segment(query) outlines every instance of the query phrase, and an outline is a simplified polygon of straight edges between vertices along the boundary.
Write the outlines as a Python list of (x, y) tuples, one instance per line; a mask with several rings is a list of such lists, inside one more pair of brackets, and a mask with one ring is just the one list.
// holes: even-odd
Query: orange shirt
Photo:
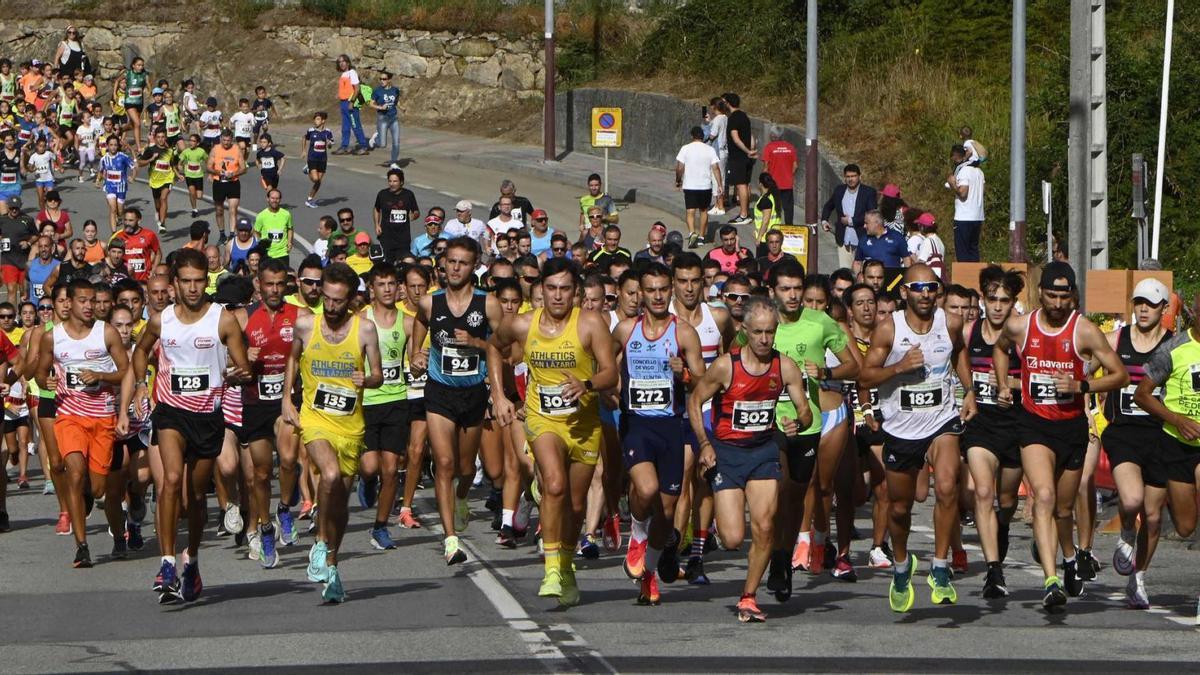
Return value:
[[(243, 169), (243, 159), (240, 148), (236, 145), (232, 145), (228, 150), (219, 144), (214, 146), (210, 152), (210, 166), (216, 165), (220, 170), (235, 174), (239, 172)], [(229, 180), (234, 181), (239, 180), (239, 177), (235, 176)]]
[(97, 88), (94, 84), (89, 86), (85, 83), (76, 83), (75, 88), (83, 97), (86, 100), (90, 101), (95, 99), (97, 95)]
[(358, 89), (356, 81), (358, 78), (356, 71), (352, 70), (348, 70), (341, 73), (338, 83), (338, 99), (344, 101), (351, 100)]

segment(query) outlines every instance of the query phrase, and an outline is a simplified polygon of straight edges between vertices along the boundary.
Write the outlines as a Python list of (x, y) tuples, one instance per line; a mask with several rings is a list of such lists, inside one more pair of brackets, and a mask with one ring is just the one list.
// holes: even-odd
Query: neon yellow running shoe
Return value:
[(545, 572), (544, 578), (539, 590), (538, 595), (542, 597), (560, 597), (563, 593), (563, 577), (561, 571), (555, 567)]
[(955, 604), (957, 601), (957, 594), (950, 580), (950, 573), (948, 567), (933, 567), (927, 577), (927, 581), (931, 591), (931, 602), (936, 605)]
[(893, 578), (889, 588), (889, 604), (892, 612), (903, 613), (911, 610), (915, 602), (915, 592), (911, 583), (911, 576), (917, 565), (917, 556), (909, 553), (909, 563), (907, 571), (902, 573), (898, 571), (898, 566), (893, 567)]
[(559, 605), (565, 607), (570, 607), (577, 606), (580, 602), (580, 593), (573, 570), (561, 574), (561, 594), (559, 597)]

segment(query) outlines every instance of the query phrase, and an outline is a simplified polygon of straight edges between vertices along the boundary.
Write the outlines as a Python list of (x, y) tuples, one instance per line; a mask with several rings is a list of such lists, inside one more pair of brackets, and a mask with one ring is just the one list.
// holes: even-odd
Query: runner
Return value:
[[(679, 548), (664, 548), (674, 524), (674, 511), (683, 481), (683, 426), (676, 421), (683, 414), (683, 387), (699, 380), (705, 370), (699, 337), (689, 324), (679, 321), (669, 311), (673, 283), (670, 269), (660, 263), (650, 262), (636, 275), (645, 312), (643, 316), (624, 317), (614, 330), (613, 340), (621, 346), (621, 433), (624, 462), (630, 481), (629, 504), (632, 530), (624, 565), (625, 574), (640, 582), (639, 604), (659, 604), (659, 592), (656, 575), (674, 580), (678, 576)], [(661, 564), (665, 573), (657, 572)]]
[[(429, 380), (425, 389), (426, 419), (435, 467), (435, 493), (444, 532), (444, 556), (448, 565), (464, 562), (467, 556), (459, 547), (458, 533), (466, 529), (469, 517), (467, 497), (476, 470), (475, 463), (488, 396), (486, 381), (489, 367), (495, 368), (502, 362), (497, 347), (487, 340), (500, 326), (502, 312), (498, 299), (470, 286), (482, 251), (478, 241), (458, 236), (449, 242), (441, 262), (445, 265), (446, 287), (432, 295), (422, 296), (417, 300), (417, 319), (409, 345), (411, 368), (415, 374), (428, 370)], [(420, 347), (427, 333), (431, 336), (429, 354), (424, 353)], [(512, 407), (503, 397), (497, 397), (498, 405)]]
[(927, 461), (935, 470), (936, 505), (934, 512), (935, 551), (928, 580), (933, 604), (955, 604), (957, 600), (948, 560), (951, 531), (958, 521), (958, 479), (961, 460), (957, 441), (963, 424), (976, 415), (975, 390), (967, 391), (961, 409), (957, 409), (952, 382), (955, 373), (962, 383), (970, 383), (969, 365), (963, 355), (962, 318), (944, 312), (936, 303), (941, 284), (927, 265), (919, 264), (908, 267), (903, 278), (902, 293), (907, 305), (875, 326), (859, 385), (879, 388), (883, 421), (886, 476), (891, 506), (890, 533), (896, 560), (888, 601), (893, 612), (908, 612), (916, 599), (911, 581), (918, 560), (908, 549), (912, 510), (918, 473)]
[[(65, 467), (55, 439), (54, 420), (56, 415), (55, 390), (47, 388), (38, 388), (34, 409), (39, 439), (39, 459), (47, 474), (50, 487), (58, 501), (58, 517), (55, 527), (55, 534), (61, 536), (72, 535), (73, 527), (67, 507)], [(35, 373), (40, 357), (40, 352), (43, 336), (51, 332), (56, 322), (61, 323), (67, 319), (71, 305), (65, 284), (53, 288), (50, 297), (44, 298), (37, 304), (38, 314), (41, 324), (26, 332), (21, 342), (21, 372), (26, 373)], [(30, 379), (31, 384), (36, 385), (36, 379)]]
[[(577, 266), (570, 260), (554, 259), (546, 262), (542, 275), (545, 307), (506, 319), (495, 340), (501, 348), (516, 342), (523, 347), (531, 387), (524, 403), (526, 436), (540, 474), (540, 514), (544, 554), (545, 572), (538, 596), (557, 597), (561, 607), (575, 606), (581, 601), (570, 547), (578, 539), (584, 520), (588, 488), (602, 447), (599, 406), (596, 393), (617, 385), (615, 351), (605, 319), (597, 313), (573, 308), (579, 282)], [(506, 397), (494, 397), (495, 418), (504, 427), (513, 421), (513, 405)], [(501, 369), (492, 369), (491, 379), (493, 391), (503, 391)], [(436, 440), (437, 430), (431, 428), (431, 434)], [(447, 255), (453, 259), (454, 248)]]
[[(1129, 577), (1126, 588), (1126, 603), (1133, 609), (1149, 609), (1149, 601), (1145, 586), (1145, 575), (1158, 544), (1163, 508), (1167, 498), (1168, 477), (1164, 459), (1172, 455), (1175, 439), (1166, 433), (1161, 422), (1137, 405), (1135, 398), (1139, 384), (1145, 377), (1147, 364), (1159, 346), (1171, 340), (1174, 334), (1161, 324), (1170, 292), (1163, 283), (1154, 279), (1144, 279), (1135, 287), (1132, 297), (1134, 323), (1107, 334), (1107, 340), (1129, 372), (1131, 384), (1105, 397), (1104, 415), (1108, 422), (1100, 440), (1108, 456), (1119, 499), (1118, 505), (1121, 527), (1113, 558), (1113, 567), (1120, 575)], [(1155, 398), (1162, 400), (1161, 388), (1151, 391)]]
[[(71, 308), (67, 320), (42, 336), (36, 373), (39, 386), (56, 391), (58, 414), (54, 423), (55, 438), (66, 470), (66, 503), (77, 547), (74, 563), (75, 568), (92, 566), (86, 535), (86, 519), (91, 506), (85, 502), (105, 496), (106, 477), (110, 470), (115, 432), (126, 428), (129, 422), (123, 410), (118, 417), (116, 402), (128, 364), (126, 352), (115, 329), (93, 316), (94, 287), (86, 279), (76, 279), (66, 286)], [(124, 558), (127, 554), (123, 517), (108, 518), (114, 541), (112, 558)], [(0, 341), (0, 353), (12, 345), (6, 338)]]
[[(0, 395), (7, 397), (11, 388), (6, 383), (11, 374), (20, 375), (20, 351), (9, 339), (6, 335), (0, 335)], [(0, 481), (0, 532), (7, 532), (11, 530), (10, 518), (7, 509), (7, 492), (9, 456), (10, 452), (25, 453), (24, 445), (14, 448), (10, 447), (6, 442), (4, 451), (0, 453), (0, 466), (5, 472), (4, 480)], [(91, 566), (85, 543), (81, 552), (87, 561), (87, 566)], [(77, 549), (76, 562), (75, 567), (80, 567), (80, 553)], [(72, 499), (68, 501), (68, 511), (70, 505), (76, 500)], [(75, 482), (76, 487), (80, 487), (79, 483)], [(83, 501), (79, 499), (81, 508)]]
[(254, 234), (258, 240), (267, 242), (266, 254), (267, 258), (280, 260), (286, 264), (292, 249), (295, 234), (291, 212), (281, 206), (282, 198), (281, 190), (271, 188), (266, 195), (267, 207), (257, 214), (254, 221)]
[[(767, 299), (756, 295), (746, 303), (744, 322), (747, 344), (740, 349), (713, 361), (688, 398), (689, 420), (693, 434), (699, 439), (701, 475), (711, 484), (715, 497), (717, 522), (723, 548), (736, 551), (745, 537), (745, 509), (750, 508), (751, 538), (747, 574), (737, 608), (739, 622), (761, 622), (767, 619), (756, 603), (756, 592), (769, 561), (773, 543), (778, 484), (781, 477), (780, 452), (775, 436), (777, 403), (785, 388), (792, 400), (804, 400), (809, 396), (801, 369), (789, 358), (783, 358), (774, 348), (779, 317), (775, 305)], [(794, 419), (779, 419), (784, 434), (792, 437), (813, 423), (811, 408), (801, 405)], [(704, 422), (703, 407), (712, 398), (711, 436)]]
[(3, 140), (3, 149), (0, 153), (0, 213), (8, 215), (10, 202), (15, 199), (19, 207), (22, 184), (23, 163), (21, 151), (17, 146), (16, 135), (10, 130), (5, 130), (0, 136)]
[(241, 187), (240, 176), (246, 173), (247, 168), (240, 149), (234, 147), (232, 133), (228, 128), (221, 131), (219, 144), (211, 148), (207, 168), (213, 184), (212, 197), (215, 208), (214, 220), (220, 232), (219, 243), (223, 245), (233, 234), (233, 227), (237, 219), (241, 195)]
[(407, 337), (404, 315), (397, 310), (396, 300), (399, 274), (392, 264), (378, 263), (369, 271), (368, 282), (372, 303), (365, 309), (364, 316), (375, 324), (383, 378), (381, 386), (365, 390), (363, 397), (363, 415), (365, 427), (365, 440), (360, 472), (359, 495), (366, 508), (376, 505), (376, 518), (370, 533), (371, 543), (376, 549), (387, 550), (396, 548), (387, 527), (391, 511), (396, 501), (398, 471), (401, 465), (401, 456), (408, 450), (409, 420), (406, 383), (403, 375)]
[(140, 155), (138, 161), (139, 168), (149, 166), (148, 181), (152, 194), (152, 202), (155, 206), (157, 231), (164, 232), (168, 211), (168, 200), (172, 185), (177, 179), (176, 170), (179, 160), (174, 146), (168, 145), (166, 131), (157, 128), (152, 135), (153, 142)]
[(198, 214), (198, 201), (203, 194), (205, 171), (208, 161), (208, 153), (202, 146), (200, 137), (196, 134), (191, 134), (188, 138), (188, 147), (180, 150), (179, 155), (180, 164), (187, 188), (191, 210), (191, 217), (195, 218)]
[[(203, 253), (190, 248), (177, 251), (169, 272), (175, 291), (175, 303), (148, 320), (135, 349), (132, 370), (137, 392), (122, 389), (121, 411), (127, 410), (133, 396), (139, 402), (148, 397), (145, 376), (153, 355), (157, 354), (154, 391), (155, 403), (152, 420), (163, 470), (156, 513), (156, 527), (162, 558), (160, 568), (152, 587), (161, 603), (196, 600), (202, 589), (198, 555), (207, 513), (206, 494), (213, 471), (213, 463), (221, 450), (224, 427), (220, 404), (226, 380), (235, 382), (246, 378), (249, 368), (243, 336), (236, 318), (221, 306), (211, 303), (204, 294), (207, 278), (207, 261)], [(176, 575), (176, 534), (180, 505), (185, 485), (188, 528), (188, 544), (182, 555), (182, 574)], [(227, 372), (227, 358), (234, 364)]]
[(142, 112), (144, 108), (144, 95), (150, 78), (145, 69), (145, 61), (140, 57), (134, 57), (128, 69), (124, 69), (117, 77), (123, 79), (125, 87), (124, 98), (121, 102), (128, 117), (134, 136), (134, 145), (135, 151), (140, 153), (142, 146), (141, 128), (142, 124)]
[(115, 233), (112, 240), (123, 244), (124, 254), (123, 260), (131, 277), (137, 281), (144, 283), (150, 278), (152, 272), (162, 256), (159, 240), (156, 234), (140, 226), (141, 212), (138, 208), (130, 206), (123, 209), (123, 229)]
[(269, 192), (278, 188), (281, 174), (285, 167), (286, 157), (279, 149), (274, 146), (273, 139), (269, 133), (264, 133), (256, 138), (257, 147), (255, 153), (255, 158), (260, 170), (260, 183), (265, 191)]
[(334, 263), (327, 268), (321, 291), (324, 303), (324, 314), (298, 316), (291, 351), (286, 364), (284, 391), (292, 391), (299, 374), (303, 389), (303, 402), (299, 413), (290, 396), (283, 400), (283, 421), (297, 429), (319, 478), (318, 497), (320, 508), (315, 518), (319, 521), (317, 540), (310, 551), (307, 575), (310, 581), (324, 583), (322, 598), (328, 603), (342, 603), (346, 597), (338, 568), (338, 554), (348, 520), (349, 485), (358, 471), (364, 431), (362, 390), (381, 386), (383, 378), (375, 324), (350, 311), (350, 303), (359, 284), (358, 278), (348, 266)]
[(383, 248), (384, 258), (394, 264), (398, 263), (400, 258), (409, 253), (411, 248), (411, 239), (410, 224), (420, 217), (420, 211), (414, 194), (404, 186), (405, 176), (401, 169), (393, 168), (387, 172), (387, 188), (380, 190), (376, 197), (373, 210), (375, 234)]
[[(404, 372), (410, 424), (402, 505), (396, 522), (399, 527), (406, 529), (420, 528), (422, 524), (413, 516), (412, 505), (424, 466), (426, 443), (428, 436), (424, 397), (425, 386), (428, 380), (428, 372), (414, 373), (411, 364), (411, 350), (406, 344), (404, 362)], [(405, 299), (398, 307), (405, 314), (404, 333), (412, 339), (418, 303), (428, 292), (431, 276), (430, 268), (420, 265), (408, 266), (405, 272)], [(427, 353), (430, 345), (428, 332), (424, 340), (416, 349)]]
[[(1088, 441), (1088, 426), (1082, 398), (1089, 392), (1111, 392), (1128, 384), (1129, 377), (1123, 364), (1097, 327), (1074, 310), (1077, 294), (1074, 272), (1068, 264), (1055, 261), (1044, 266), (1039, 285), (1039, 309), (1026, 316), (1011, 317), (994, 345), (993, 362), (996, 374), (999, 405), (1012, 405), (1012, 394), (1008, 378), (1010, 345), (1015, 345), (1021, 357), (1021, 407), (1017, 414), (1022, 466), (1033, 496), (1034, 531), (1045, 580), (1043, 606), (1050, 611), (1066, 605), (1068, 594), (1074, 597), (1082, 594), (1084, 583), (1077, 573), (1073, 535), (1073, 511)], [(1091, 380), (1087, 379), (1087, 363), (1095, 358), (1107, 374)], [(1064, 579), (1057, 577), (1055, 554), (1062, 546)]]
[[(963, 337), (967, 348), (978, 415), (967, 423), (960, 444), (974, 483), (975, 522), (987, 567), (982, 594), (985, 599), (1008, 597), (1007, 583), (1002, 568), (1009, 546), (1009, 527), (1016, 508), (1022, 474), (1016, 408), (999, 406), (993, 364), (994, 345), (1012, 314), (1014, 306), (1024, 288), (1024, 280), (1019, 272), (1005, 271), (995, 264), (980, 271), (979, 285), (985, 300), (985, 316), (981, 320), (965, 323)], [(1009, 345), (1009, 378), (1019, 378), (1019, 362), (1014, 345)], [(1020, 391), (1011, 393), (1014, 401), (1020, 401)]]
[(312, 186), (305, 200), (305, 206), (312, 208), (318, 208), (316, 197), (327, 169), (327, 164), (329, 149), (334, 139), (333, 133), (325, 127), (328, 116), (326, 112), (320, 111), (313, 114), (313, 126), (306, 131), (304, 138), (306, 145), (306, 164), (304, 171), (308, 176)]

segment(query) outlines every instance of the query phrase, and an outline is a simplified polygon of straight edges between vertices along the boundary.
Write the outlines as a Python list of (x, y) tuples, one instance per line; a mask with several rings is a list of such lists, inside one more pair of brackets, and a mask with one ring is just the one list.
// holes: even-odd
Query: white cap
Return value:
[(1170, 293), (1166, 286), (1159, 280), (1152, 278), (1145, 278), (1136, 285), (1132, 295), (1132, 299), (1137, 299), (1141, 298), (1149, 301), (1154, 304), (1160, 304), (1166, 302)]
[(472, 202), (468, 200), (464, 199), (457, 202), (455, 208), (456, 211), (471, 211), (473, 207)]

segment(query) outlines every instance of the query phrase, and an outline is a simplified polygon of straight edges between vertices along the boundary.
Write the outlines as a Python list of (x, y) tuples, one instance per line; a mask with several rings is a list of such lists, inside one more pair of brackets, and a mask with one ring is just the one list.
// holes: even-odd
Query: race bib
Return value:
[(142, 89), (139, 87), (130, 87), (128, 90), (128, 98), (132, 99), (136, 99), (142, 97)]
[(0, 184), (13, 184), (17, 183), (18, 179), (18, 175), (15, 173), (2, 173), (0, 176)]
[(400, 384), (404, 381), (402, 363), (400, 360), (383, 360), (381, 366), (384, 385), (396, 385)]
[(428, 378), (428, 373), (426, 372), (419, 377), (414, 377), (410, 371), (405, 371), (404, 374), (406, 384), (408, 389), (407, 393), (408, 399), (423, 398), (423, 391)]
[(903, 387), (899, 390), (900, 404), (900, 409), (904, 411), (921, 411), (939, 407), (943, 401), (943, 391), (940, 383), (931, 383), (909, 387)]
[(538, 385), (539, 409), (543, 415), (552, 416), (564, 416), (572, 414), (578, 411), (578, 401), (565, 401), (563, 394), (564, 385), (552, 386), (546, 386)]
[(271, 170), (275, 168), (275, 159), (272, 157), (264, 157), (260, 159), (260, 168), (264, 170)]
[(180, 127), (176, 124), (175, 125), (170, 124), (166, 125), (167, 136), (173, 136), (178, 135), (180, 131)]
[(449, 347), (442, 347), (441, 352), (441, 369), (444, 374), (451, 376), (472, 376), (479, 374), (480, 355), (477, 350)]
[(1191, 383), (1193, 392), (1200, 392), (1200, 364), (1194, 364), (1190, 366)]
[(140, 272), (144, 271), (145, 267), (145, 260), (141, 258), (133, 258), (128, 260), (127, 261), (128, 265), (131, 272)]
[(774, 423), (776, 400), (766, 401), (735, 401), (731, 421), (731, 428), (735, 431), (753, 433), (766, 431), (772, 428)]
[(345, 416), (353, 413), (357, 404), (357, 394), (354, 390), (325, 383), (318, 383), (313, 403), (314, 409), (336, 416)]
[(258, 397), (260, 401), (274, 401), (283, 399), (284, 379), (284, 373), (275, 373), (277, 374), (263, 375), (261, 376), (258, 383)]
[(201, 164), (197, 163), (188, 163), (185, 168), (190, 172), (199, 172), (202, 168)]
[[(1133, 416), (1148, 416), (1149, 414), (1138, 406), (1134, 400), (1134, 395), (1138, 385), (1134, 384), (1130, 384), (1120, 390), (1118, 402), (1119, 408), (1119, 412), (1124, 415)], [(1156, 387), (1153, 391), (1153, 397), (1161, 400), (1162, 394), (1162, 387)]]
[(206, 365), (197, 367), (173, 367), (170, 376), (170, 385), (172, 394), (182, 396), (193, 396), (205, 394), (210, 391), (210, 370)]
[(8, 238), (0, 238), (0, 252), (7, 253), (11, 251), (11, 240)]
[(389, 222), (395, 224), (402, 224), (407, 222), (408, 216), (406, 212), (402, 210), (398, 210), (392, 209), (389, 214)]
[(67, 368), (65, 374), (66, 385), (69, 390), (76, 391), (94, 391), (99, 389), (99, 382), (88, 385), (82, 380), (82, 371), (91, 369), (85, 364), (72, 366)]
[(171, 166), (169, 162), (159, 160), (155, 162), (154, 167), (155, 170), (161, 172), (166, 172), (171, 170)]
[(629, 395), (628, 406), (631, 411), (641, 411), (664, 410), (669, 409), (673, 402), (672, 396), (673, 384), (671, 380), (663, 379), (631, 379), (629, 383)]
[(324, 153), (326, 149), (326, 145), (325, 141), (315, 141), (312, 145), (312, 151), (318, 153)]
[(45, 293), (43, 284), (37, 284), (32, 287), (33, 293), (35, 298), (39, 299), (43, 298)]
[(996, 385), (991, 382), (991, 373), (985, 372), (973, 371), (972, 376), (973, 388), (975, 392), (977, 403), (981, 404), (994, 405), (998, 405), (997, 390)]
[(1051, 376), (1047, 374), (1031, 373), (1029, 377), (1029, 390), (1027, 394), (1035, 405), (1055, 405), (1068, 403), (1072, 402), (1072, 395), (1068, 393), (1060, 394)]
[(268, 234), (268, 238), (272, 243), (276, 243), (282, 241), (285, 233), (282, 231), (273, 231)]
[(105, 174), (105, 180), (113, 183), (117, 183), (122, 182), (124, 174), (120, 172), (116, 171), (106, 171)]

